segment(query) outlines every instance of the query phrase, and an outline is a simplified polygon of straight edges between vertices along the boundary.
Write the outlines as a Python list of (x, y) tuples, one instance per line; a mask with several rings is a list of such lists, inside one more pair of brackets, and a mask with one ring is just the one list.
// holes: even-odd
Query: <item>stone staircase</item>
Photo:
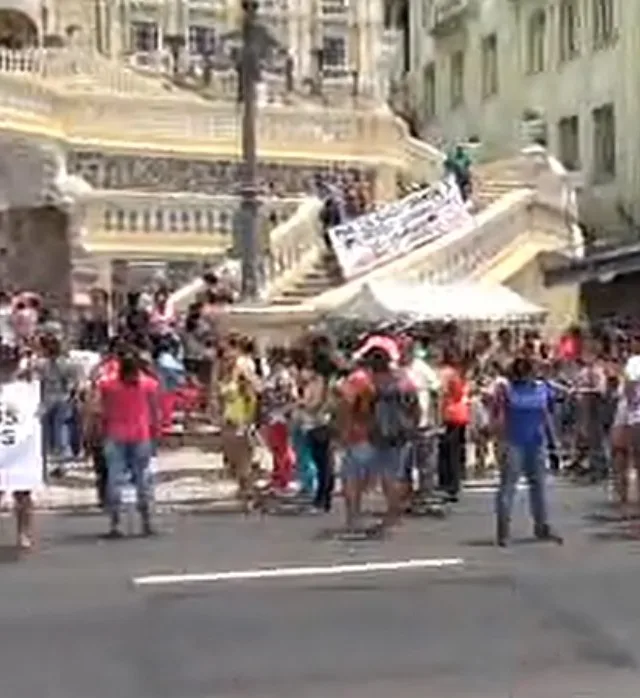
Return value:
[(528, 184), (514, 180), (483, 179), (476, 182), (477, 190), (473, 195), (475, 210), (479, 211), (484, 209), (507, 194), (517, 189), (527, 188)]
[[(344, 281), (333, 251), (325, 250), (312, 266), (272, 295), (269, 300), (272, 305), (295, 305), (308, 301), (326, 291), (340, 286)], [(473, 200), (474, 212), (480, 212), (499, 199), (516, 189), (526, 188), (527, 184), (518, 180), (508, 169), (504, 173), (504, 179), (485, 179), (481, 167), (475, 178)], [(497, 174), (503, 174), (498, 168)]]
[(344, 281), (335, 256), (332, 251), (326, 249), (316, 261), (311, 268), (301, 274), (299, 278), (295, 279), (269, 299), (273, 305), (289, 305), (301, 303), (340, 285)]

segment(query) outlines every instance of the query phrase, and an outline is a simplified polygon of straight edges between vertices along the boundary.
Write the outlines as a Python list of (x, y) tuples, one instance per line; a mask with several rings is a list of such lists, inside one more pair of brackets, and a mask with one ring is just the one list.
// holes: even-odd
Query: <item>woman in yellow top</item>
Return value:
[(238, 483), (238, 495), (243, 504), (245, 512), (249, 510), (254, 488), (252, 474), (253, 452), (253, 428), (256, 422), (258, 410), (258, 376), (252, 375), (231, 351), (223, 357), (219, 382), (219, 391), (223, 418), (222, 433), (222, 443), (223, 453), (232, 475)]

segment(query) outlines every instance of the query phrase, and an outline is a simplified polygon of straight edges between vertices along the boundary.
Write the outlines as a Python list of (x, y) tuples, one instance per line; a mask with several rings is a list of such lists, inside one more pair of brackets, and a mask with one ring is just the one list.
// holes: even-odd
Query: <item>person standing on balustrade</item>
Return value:
[(462, 145), (458, 144), (455, 148), (448, 153), (444, 163), (445, 175), (453, 176), (458, 187), (463, 201), (467, 201), (471, 195), (471, 187), (472, 183), (471, 176), (471, 161), (466, 151)]

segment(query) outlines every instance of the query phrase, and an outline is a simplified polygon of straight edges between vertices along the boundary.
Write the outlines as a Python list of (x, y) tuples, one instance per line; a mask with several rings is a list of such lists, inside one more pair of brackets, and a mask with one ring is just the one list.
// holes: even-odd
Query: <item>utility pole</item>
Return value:
[(257, 151), (256, 139), (257, 121), (256, 96), (256, 84), (259, 79), (259, 60), (256, 42), (256, 31), (258, 2), (254, 0), (242, 0), (242, 50), (240, 71), (242, 111), (242, 173), (240, 215), (238, 222), (240, 228), (237, 232), (240, 250), (242, 279), (241, 292), (243, 301), (255, 301), (259, 297), (261, 273), (259, 255), (258, 232)]

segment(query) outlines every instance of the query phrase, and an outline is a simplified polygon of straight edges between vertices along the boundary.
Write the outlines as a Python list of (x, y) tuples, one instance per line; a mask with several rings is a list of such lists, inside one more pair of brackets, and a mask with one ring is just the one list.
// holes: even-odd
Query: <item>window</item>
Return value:
[(205, 55), (214, 52), (216, 43), (216, 35), (213, 27), (193, 25), (189, 27), (188, 38), (188, 43), (189, 53), (195, 55)]
[(527, 64), (528, 72), (533, 74), (544, 71), (545, 67), (545, 50), (546, 28), (546, 16), (545, 11), (541, 9), (533, 12), (529, 19), (527, 30), (528, 30), (528, 40), (527, 51), (528, 49)]
[(133, 51), (138, 52), (150, 52), (158, 49), (158, 25), (153, 22), (145, 22), (137, 21), (131, 23), (131, 46)]
[(573, 171), (580, 169), (580, 148), (579, 125), (579, 120), (578, 116), (574, 115), (560, 120), (558, 124), (558, 136), (560, 160), (567, 169)]
[(579, 50), (578, 36), (579, 26), (579, 6), (577, 0), (562, 0), (560, 7), (559, 48), (560, 61), (566, 62), (571, 60), (578, 56)]
[(592, 0), (593, 4), (593, 35), (594, 45), (596, 49), (603, 48), (611, 44), (615, 37), (613, 11), (613, 0)]
[(452, 54), (451, 59), (450, 86), (450, 98), (451, 108), (456, 108), (463, 104), (464, 100), (464, 78), (465, 64), (463, 51), (457, 51)]
[(436, 76), (434, 63), (430, 63), (424, 67), (424, 102), (425, 116), (428, 120), (436, 116)]
[(322, 0), (321, 6), (321, 10), (322, 14), (343, 14), (347, 12), (348, 8), (348, 0)]
[(344, 36), (332, 35), (324, 35), (322, 41), (322, 52), (323, 70), (329, 73), (333, 71), (341, 72), (345, 70), (347, 65), (347, 54), (346, 39)]
[(614, 104), (607, 104), (593, 110), (592, 114), (593, 120), (593, 148), (594, 152), (593, 171), (595, 181), (601, 182), (613, 178), (616, 172), (616, 136), (615, 113)]
[(492, 34), (483, 38), (482, 43), (482, 94), (483, 98), (488, 98), (498, 93), (498, 65), (497, 34)]

